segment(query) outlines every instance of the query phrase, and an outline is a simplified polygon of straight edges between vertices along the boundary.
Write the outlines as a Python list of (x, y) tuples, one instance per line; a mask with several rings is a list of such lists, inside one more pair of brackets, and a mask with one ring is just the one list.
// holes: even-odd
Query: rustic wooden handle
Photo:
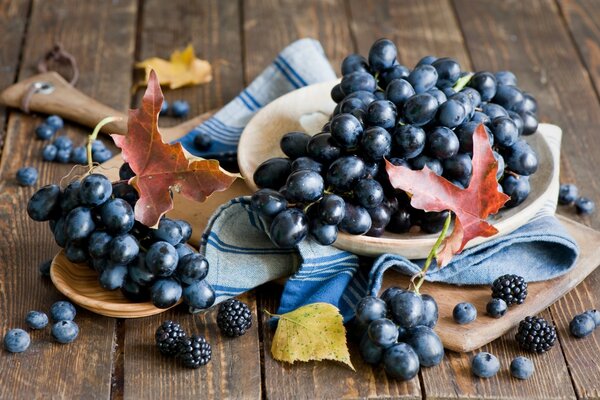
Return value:
[(127, 134), (127, 116), (122, 113), (95, 100), (76, 89), (67, 82), (57, 72), (49, 72), (30, 77), (7, 88), (0, 95), (0, 102), (10, 107), (21, 108), (22, 100), (33, 84), (37, 82), (45, 82), (51, 84), (55, 89), (49, 93), (34, 93), (31, 97), (29, 104), (30, 110), (47, 114), (56, 114), (70, 120), (86, 126), (93, 127), (106, 117), (110, 116), (121, 117), (121, 120), (110, 123), (103, 127), (102, 131), (106, 133)]

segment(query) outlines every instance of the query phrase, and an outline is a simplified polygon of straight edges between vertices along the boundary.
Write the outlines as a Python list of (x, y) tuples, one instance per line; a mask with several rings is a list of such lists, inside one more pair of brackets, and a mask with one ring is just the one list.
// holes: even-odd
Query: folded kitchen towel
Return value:
[[(331, 246), (322, 246), (309, 238), (301, 243), (297, 249), (279, 249), (273, 245), (267, 235), (268, 227), (249, 207), (249, 198), (237, 198), (221, 206), (212, 217), (202, 238), (201, 249), (211, 264), (207, 279), (215, 288), (218, 303), (280, 277), (289, 277), (284, 288), (278, 313), (284, 313), (313, 302), (328, 302), (338, 307), (346, 320), (351, 318), (354, 306), (362, 296), (379, 292), (385, 270), (392, 268), (409, 275), (417, 273), (424, 260), (411, 261), (399, 255), (385, 254), (376, 259), (367, 275), (360, 267), (358, 256)], [(545, 280), (564, 274), (574, 266), (578, 253), (577, 245), (555, 217), (556, 199), (552, 198), (528, 223), (511, 233), (471, 248), (456, 256), (447, 267), (430, 269), (426, 280), (456, 284), (490, 284), (497, 276), (507, 273), (519, 274), (529, 281)], [(310, 39), (304, 39), (293, 43), (241, 94), (210, 120), (200, 126), (216, 138), (223, 139), (216, 148), (233, 155), (239, 134), (256, 110), (286, 92), (308, 83), (330, 80), (335, 76), (318, 42)], [(544, 136), (551, 148), (555, 165), (559, 165), (561, 131), (557, 128), (545, 130)], [(196, 155), (211, 157), (215, 153), (199, 153), (193, 150), (193, 132), (181, 142)], [(236, 128), (235, 133), (223, 135), (230, 130), (214, 130), (221, 122)]]
[[(275, 99), (291, 91), (311, 84), (335, 79), (336, 75), (331, 66), (319, 42), (313, 39), (306, 38), (293, 42), (281, 51), (267, 68), (243, 91), (213, 116), (192, 130), (178, 141), (192, 154), (199, 157), (230, 161), (236, 159), (239, 138), (245, 126), (258, 110)], [(201, 132), (206, 133), (212, 137), (212, 145), (205, 151), (198, 150), (194, 145), (194, 138)]]

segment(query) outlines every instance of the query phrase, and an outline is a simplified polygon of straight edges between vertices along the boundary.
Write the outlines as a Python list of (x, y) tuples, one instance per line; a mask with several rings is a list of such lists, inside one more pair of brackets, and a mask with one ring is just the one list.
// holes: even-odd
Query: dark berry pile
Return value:
[(492, 298), (501, 299), (505, 301), (508, 306), (516, 304), (522, 304), (525, 300), (527, 296), (527, 289), (528, 285), (525, 281), (523, 277), (512, 274), (508, 274), (499, 277), (492, 283)]
[(251, 326), (252, 324), (252, 315), (248, 306), (239, 300), (231, 298), (220, 305), (217, 317), (217, 324), (223, 334), (230, 337), (235, 337), (244, 335)]
[(177, 357), (185, 367), (192, 368), (198, 368), (206, 364), (211, 360), (212, 352), (211, 346), (202, 335), (194, 335), (188, 336), (179, 323), (169, 320), (162, 323), (157, 330), (155, 334), (155, 342), (160, 352), (164, 355), (171, 357)]
[(428, 367), (440, 364), (444, 355), (443, 345), (437, 334), (433, 331), (438, 319), (438, 307), (432, 296), (422, 295), (395, 287), (391, 287), (382, 293), (380, 298), (369, 296), (363, 298), (357, 305), (355, 311), (355, 318), (351, 321), (349, 329), (352, 336), (360, 342), (360, 352), (364, 361), (370, 364), (377, 365), (383, 363), (386, 371), (390, 376), (402, 380), (409, 380), (416, 376), (421, 366)]
[(289, 132), (282, 139), (279, 145), (287, 157), (269, 159), (261, 164), (254, 173), (253, 180), (260, 189), (252, 199), (253, 208), (271, 222), (270, 237), (279, 247), (293, 247), (310, 234), (323, 245), (335, 242), (339, 230), (354, 235), (381, 236), (385, 230), (402, 234), (415, 226), (428, 233), (440, 232), (448, 212), (425, 212), (411, 208), (407, 194), (392, 189), (386, 172), (384, 158), (395, 164), (418, 170), (427, 167), (463, 189), (469, 185), (472, 171), (472, 136), (477, 126), (484, 124), (498, 164), (498, 189), (510, 196), (507, 207), (518, 206), (530, 193), (529, 176), (537, 171), (538, 156), (522, 137), (537, 132), (537, 100), (518, 88), (515, 75), (507, 71), (493, 73), (482, 71), (474, 73), (464, 71), (455, 59), (426, 56), (411, 70), (398, 62), (396, 45), (387, 39), (379, 39), (371, 48), (367, 59), (357, 53), (346, 57), (342, 64), (342, 82), (332, 88), (331, 96), (338, 105), (320, 133), (313, 136), (300, 132)]
[(537, 353), (543, 353), (552, 348), (556, 340), (556, 330), (554, 326), (546, 321), (544, 318), (532, 316), (529, 316), (520, 322), (516, 336), (516, 339), (522, 349)]
[[(107, 290), (120, 289), (127, 298), (135, 302), (151, 301), (157, 308), (168, 308), (174, 305), (182, 298), (193, 311), (210, 307), (215, 301), (214, 291), (205, 278), (208, 273), (208, 261), (186, 244), (192, 233), (191, 225), (184, 221), (162, 218), (156, 229), (151, 229), (135, 221), (133, 208), (139, 198), (136, 190), (125, 182), (111, 183), (103, 174), (91, 174), (82, 179), (73, 181), (63, 190), (56, 184), (48, 185), (37, 191), (29, 201), (27, 210), (30, 217), (36, 221), (48, 221), (57, 244), (64, 249), (65, 256), (73, 263), (85, 264), (98, 272), (100, 285)], [(125, 164), (120, 171), (121, 180), (126, 180), (132, 177), (131, 169)]]
[(574, 205), (575, 209), (578, 214), (586, 215), (591, 214), (595, 211), (595, 205), (594, 201), (586, 197), (580, 196), (579, 195), (577, 186), (573, 184), (561, 184), (559, 192), (558, 203), (562, 205)]

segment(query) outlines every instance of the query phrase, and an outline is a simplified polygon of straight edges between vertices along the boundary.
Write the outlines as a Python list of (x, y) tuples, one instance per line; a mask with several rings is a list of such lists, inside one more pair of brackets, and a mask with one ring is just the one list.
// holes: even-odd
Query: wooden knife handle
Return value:
[(95, 100), (76, 89), (67, 82), (57, 72), (48, 72), (36, 75), (15, 84), (5, 89), (0, 95), (0, 102), (10, 107), (21, 108), (22, 99), (30, 89), (31, 85), (37, 82), (47, 83), (53, 86), (53, 90), (48, 93), (38, 92), (33, 94), (29, 103), (29, 109), (33, 111), (48, 114), (56, 114), (67, 119), (89, 127), (94, 127), (104, 118), (110, 116), (121, 117), (121, 121), (116, 121), (106, 125), (102, 130), (104, 133), (127, 134), (127, 116), (123, 113), (113, 109)]

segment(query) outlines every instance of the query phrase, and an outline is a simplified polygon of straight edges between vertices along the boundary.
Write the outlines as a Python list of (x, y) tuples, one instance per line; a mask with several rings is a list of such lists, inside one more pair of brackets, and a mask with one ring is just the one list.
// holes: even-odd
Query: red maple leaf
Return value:
[(155, 72), (151, 71), (146, 91), (140, 109), (129, 110), (128, 129), (127, 135), (112, 135), (113, 140), (122, 150), (122, 156), (136, 174), (129, 182), (136, 188), (140, 197), (135, 207), (135, 218), (145, 225), (152, 227), (158, 224), (160, 217), (173, 208), (172, 191), (178, 192), (191, 199), (202, 203), (213, 192), (226, 190), (238, 176), (220, 168), (218, 161), (200, 159), (188, 160), (181, 143), (167, 144), (163, 142), (158, 127), (158, 117), (164, 98)]
[(452, 233), (445, 238), (436, 256), (438, 265), (443, 266), (447, 264), (455, 254), (459, 253), (469, 241), (476, 237), (488, 237), (498, 233), (497, 229), (491, 225), (485, 220), (489, 215), (497, 212), (510, 197), (498, 191), (496, 176), (498, 165), (493, 155), (486, 131), (482, 125), (478, 125), (473, 135), (472, 177), (469, 186), (465, 189), (461, 189), (444, 178), (437, 175), (427, 167), (419, 171), (415, 171), (405, 167), (393, 165), (386, 160), (386, 169), (393, 187), (403, 190), (411, 195), (411, 206), (427, 211), (438, 211), (451, 210), (456, 216)]

